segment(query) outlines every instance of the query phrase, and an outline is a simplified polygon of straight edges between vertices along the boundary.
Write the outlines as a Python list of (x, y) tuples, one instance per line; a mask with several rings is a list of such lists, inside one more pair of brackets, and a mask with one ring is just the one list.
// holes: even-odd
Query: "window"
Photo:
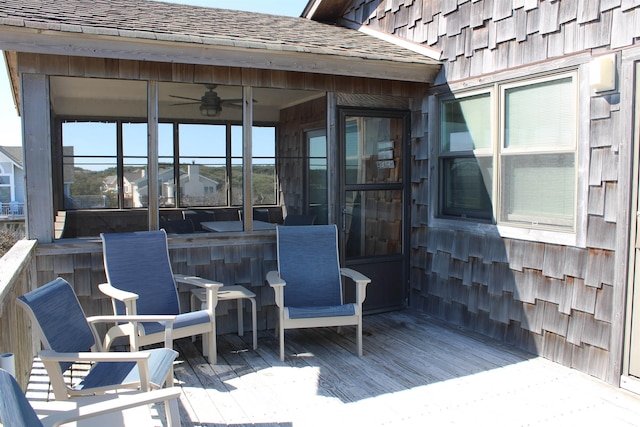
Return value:
[[(131, 123), (117, 120), (104, 122), (86, 121), (68, 121), (62, 123), (62, 152), (64, 191), (64, 209), (69, 209), (148, 208), (147, 149), (147, 123)], [(161, 207), (210, 207), (241, 206), (243, 202), (242, 126), (220, 124), (168, 123), (159, 123), (159, 191)], [(272, 205), (277, 204), (275, 163), (275, 126), (254, 126), (254, 162), (253, 166), (254, 204)], [(174, 128), (177, 129), (177, 152), (174, 152)], [(179, 200), (176, 206), (176, 196)]]
[(12, 201), (11, 190), (11, 173), (5, 173), (5, 170), (11, 170), (9, 164), (4, 167), (0, 164), (0, 203), (8, 203)]
[(316, 129), (305, 132), (305, 138), (307, 147), (308, 159), (308, 175), (307, 180), (308, 208), (309, 214), (315, 215), (315, 224), (326, 224), (328, 219), (328, 189), (327, 178), (327, 141), (325, 129)]
[(252, 165), (253, 205), (273, 205), (277, 203), (276, 166), (276, 128), (272, 126), (266, 127), (253, 126), (252, 131), (252, 139), (253, 143), (252, 150)]
[[(227, 158), (227, 126), (223, 125), (197, 124), (179, 124), (180, 178), (180, 206), (185, 207), (210, 206), (227, 206), (229, 192), (227, 186), (228, 179)], [(215, 191), (207, 191), (207, 189), (215, 188)]]
[[(55, 210), (76, 210), (67, 219), (65, 237), (95, 236), (102, 231), (146, 229), (158, 220), (177, 219), (189, 210), (207, 214), (237, 212), (246, 204), (261, 207), (261, 214), (284, 202), (282, 184), (278, 175), (277, 157), (283, 158), (289, 146), (296, 151), (301, 146), (289, 140), (300, 119), (296, 106), (310, 103), (325, 96), (323, 92), (214, 84), (51, 76), (49, 82), (51, 109), (53, 115), (52, 176)], [(296, 174), (296, 183), (304, 184), (303, 168), (284, 169), (285, 173)], [(252, 181), (252, 200), (245, 200), (245, 184)], [(252, 138), (246, 138), (242, 131), (251, 128)], [(251, 158), (243, 145), (251, 142)], [(252, 98), (252, 103), (243, 103), (244, 96)], [(156, 156), (156, 147), (148, 145), (150, 141), (158, 143)], [(286, 132), (280, 137), (278, 131), (284, 128)], [(252, 124), (243, 123), (251, 116)]]
[(119, 196), (121, 184), (118, 178), (118, 165), (117, 161), (118, 145), (118, 127), (116, 122), (73, 122), (62, 123), (62, 154), (64, 193), (63, 205), (65, 210), (78, 209), (117, 208), (119, 204)]
[(441, 128), (440, 149), (441, 213), (447, 216), (456, 216), (488, 220), (492, 218), (492, 204), (493, 156), (491, 140), (491, 100), (488, 93), (461, 99), (447, 100), (442, 103), (441, 108), (442, 124)]
[(575, 73), (532, 80), (499, 84), (480, 92), (442, 99), (440, 103), (440, 125), (438, 159), (439, 194), (438, 199), (438, 216), (444, 218), (456, 218), (517, 227), (573, 232), (576, 227), (577, 90)]

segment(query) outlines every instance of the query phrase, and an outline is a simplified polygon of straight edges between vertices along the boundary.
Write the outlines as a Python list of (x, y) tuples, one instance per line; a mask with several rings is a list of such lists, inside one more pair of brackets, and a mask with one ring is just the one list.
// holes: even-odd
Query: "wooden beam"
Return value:
[(252, 137), (253, 115), (253, 92), (251, 86), (243, 86), (243, 133), (242, 137), (243, 151), (243, 209), (244, 231), (253, 231), (253, 213), (252, 209), (253, 203), (252, 178)]
[(41, 243), (52, 243), (54, 238), (54, 222), (52, 176), (51, 134), (49, 102), (49, 80), (47, 76), (40, 74), (21, 74), (21, 81), (22, 118), (23, 150), (25, 176), (26, 202), (26, 239), (36, 239)]
[(148, 165), (147, 178), (148, 208), (148, 220), (149, 230), (159, 230), (159, 193), (158, 184), (159, 168), (158, 117), (158, 81), (150, 80), (147, 86), (148, 134)]

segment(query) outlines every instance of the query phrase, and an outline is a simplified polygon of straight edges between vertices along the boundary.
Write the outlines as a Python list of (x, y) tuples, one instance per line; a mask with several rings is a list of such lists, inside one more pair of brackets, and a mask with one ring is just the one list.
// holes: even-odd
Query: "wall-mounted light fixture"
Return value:
[(590, 85), (593, 90), (598, 92), (614, 90), (616, 86), (616, 55), (614, 54), (607, 55), (596, 57), (591, 60), (589, 73), (590, 77)]

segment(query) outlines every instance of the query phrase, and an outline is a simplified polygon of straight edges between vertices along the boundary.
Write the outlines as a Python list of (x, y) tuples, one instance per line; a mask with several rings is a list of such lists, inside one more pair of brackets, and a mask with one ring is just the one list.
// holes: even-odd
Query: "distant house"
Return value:
[[(180, 169), (179, 180), (180, 193), (183, 198), (189, 197), (189, 205), (194, 206), (215, 206), (220, 204), (217, 195), (219, 185), (218, 181), (200, 175), (200, 165), (190, 164), (187, 167), (187, 173)], [(160, 206), (175, 206), (174, 193), (174, 168), (168, 168), (159, 171), (158, 177)], [(139, 207), (146, 206), (148, 202), (148, 181), (147, 177), (143, 175), (130, 183), (130, 192), (132, 203), (131, 207)], [(125, 195), (127, 188), (125, 185)]]
[[(134, 183), (139, 180), (144, 179), (145, 175), (145, 170), (142, 168), (135, 171), (130, 171), (123, 173), (123, 187), (122, 191), (124, 198), (126, 207), (135, 207), (134, 200), (138, 198), (134, 193)], [(102, 188), (101, 188), (104, 193), (108, 192), (116, 194), (119, 188), (117, 175), (109, 175), (103, 181)], [(140, 207), (144, 205), (136, 205)]]
[(24, 182), (24, 176), (22, 151), (22, 147), (18, 146), (0, 146), (0, 201), (2, 208), (0, 215), (6, 217), (24, 216), (24, 203), (25, 199)]

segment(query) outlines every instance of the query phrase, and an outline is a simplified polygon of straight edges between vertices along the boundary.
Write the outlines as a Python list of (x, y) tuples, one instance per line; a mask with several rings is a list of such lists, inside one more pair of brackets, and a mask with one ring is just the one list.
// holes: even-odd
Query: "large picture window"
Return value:
[[(69, 121), (62, 123), (62, 148), (63, 178), (65, 187), (64, 206), (66, 210), (124, 208), (148, 208), (148, 180), (147, 123), (133, 123), (116, 120), (103, 122), (87, 121)], [(159, 124), (159, 206), (184, 208), (197, 207), (220, 207), (241, 206), (243, 202), (242, 126), (232, 125), (165, 122)], [(275, 126), (254, 126), (253, 131), (256, 136), (253, 188), (254, 204), (267, 205), (277, 205), (275, 162)]]
[(439, 182), (438, 215), (444, 218), (472, 219), (486, 222), (520, 227), (566, 231), (574, 231), (576, 226), (577, 97), (576, 78), (573, 73), (533, 80), (498, 84), (481, 92), (442, 99), (440, 103), (440, 125), (438, 158)]

